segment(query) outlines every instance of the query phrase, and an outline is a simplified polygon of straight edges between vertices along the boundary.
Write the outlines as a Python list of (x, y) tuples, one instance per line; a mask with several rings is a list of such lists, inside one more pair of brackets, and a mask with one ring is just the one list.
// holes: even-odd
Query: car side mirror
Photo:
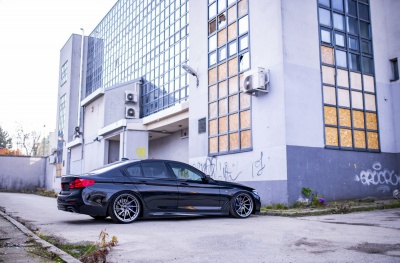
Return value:
[(206, 183), (209, 183), (210, 181), (210, 177), (208, 176), (206, 176), (202, 178), (202, 181)]

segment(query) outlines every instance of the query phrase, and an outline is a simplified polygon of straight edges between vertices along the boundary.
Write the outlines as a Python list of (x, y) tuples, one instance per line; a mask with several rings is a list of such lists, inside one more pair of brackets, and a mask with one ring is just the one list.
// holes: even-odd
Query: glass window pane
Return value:
[(372, 46), (371, 41), (365, 40), (361, 40), (361, 47), (362, 53), (368, 54), (372, 54)]
[(339, 33), (335, 33), (335, 44), (338, 46), (345, 47), (345, 37), (344, 35)]
[(219, 98), (222, 98), (226, 96), (228, 91), (227, 90), (227, 82), (226, 80), (221, 82), (218, 85), (218, 94)]
[(354, 0), (346, 0), (346, 10), (347, 14), (351, 15), (356, 17), (357, 15), (356, 5), (356, 1)]
[(359, 16), (361, 19), (368, 20), (369, 22), (370, 18), (369, 14), (369, 10), (368, 6), (361, 3), (360, 2), (358, 6), (359, 8)]
[(344, 12), (342, 11), (344, 11), (343, 0), (333, 0), (332, 3), (332, 8), (336, 10)]
[(351, 85), (351, 88), (354, 89), (361, 90), (362, 88), (361, 79), (361, 75), (360, 73), (352, 72), (350, 74), (351, 83), (350, 81)]
[(335, 69), (331, 67), (323, 66), (322, 67), (322, 73), (323, 83), (334, 85), (335, 85)]
[(360, 71), (360, 60), (359, 55), (350, 53), (349, 56), (349, 68), (354, 71)]
[(334, 23), (334, 27), (335, 29), (344, 30), (344, 16), (339, 14), (334, 13), (333, 16)]
[(216, 21), (215, 19), (210, 22), (209, 23), (209, 35), (215, 32), (216, 30)]
[(219, 48), (218, 53), (218, 61), (220, 62), (226, 59), (227, 54), (226, 53), (226, 46), (222, 46), (224, 47)]
[(347, 31), (352, 34), (358, 35), (358, 26), (357, 19), (351, 18), (352, 17), (347, 17)]
[(219, 13), (225, 10), (226, 8), (226, 1), (224, 0), (223, 1), (219, 0), (218, 3), (218, 13)]
[(210, 54), (209, 57), (209, 66), (211, 66), (215, 64), (216, 64), (217, 56), (216, 57), (216, 52), (214, 52)]
[(374, 77), (372, 76), (367, 75), (363, 75), (363, 81), (364, 87), (364, 91), (366, 91), (370, 92), (375, 93), (374, 82)]
[(236, 54), (237, 50), (237, 45), (236, 41), (234, 41), (228, 44), (228, 48), (229, 56), (231, 56), (235, 54)]
[(365, 102), (365, 109), (371, 111), (376, 111), (375, 96), (376, 95), (368, 94), (364, 94)]
[(318, 3), (327, 7), (330, 7), (330, 0), (318, 0)]
[(331, 26), (331, 15), (330, 11), (323, 8), (319, 8), (319, 21), (321, 25)]
[(353, 50), (359, 50), (358, 43), (358, 38), (356, 37), (349, 36), (349, 48)]
[(224, 27), (225, 25), (226, 27), (226, 12), (224, 13), (219, 15), (218, 18), (218, 29), (220, 29)]
[(364, 73), (373, 74), (374, 72), (373, 64), (373, 60), (372, 58), (366, 57), (363, 56), (362, 59), (363, 71)]
[(322, 42), (329, 43), (331, 43), (331, 32), (327, 30), (323, 29), (321, 29), (321, 38)]
[(239, 21), (239, 35), (244, 33), (248, 32), (248, 16), (246, 16), (242, 18)]
[(217, 45), (217, 35), (214, 35), (210, 37), (209, 40), (209, 51), (212, 51), (216, 49)]
[(235, 21), (236, 21), (237, 18), (236, 5), (228, 9), (228, 22), (229, 24)]
[(210, 19), (216, 15), (217, 11), (216, 7), (217, 9), (216, 3), (213, 3), (213, 4), (209, 6), (209, 14), (208, 18)]
[(337, 69), (337, 85), (339, 86), (348, 88), (349, 87), (348, 82), (348, 72), (347, 70)]
[(239, 56), (239, 71), (243, 71), (250, 68), (250, 57), (248, 52), (245, 53)]
[(240, 17), (248, 13), (248, 0), (242, 0), (238, 1), (238, 16)]
[(239, 45), (240, 51), (244, 50), (244, 49), (248, 48), (248, 35), (246, 35), (242, 37), (239, 40)]
[(366, 22), (360, 21), (360, 35), (363, 37), (367, 38), (371, 38), (370, 28), (370, 24)]
[(343, 67), (347, 68), (346, 53), (346, 52), (340, 50), (336, 50), (336, 60), (337, 66)]

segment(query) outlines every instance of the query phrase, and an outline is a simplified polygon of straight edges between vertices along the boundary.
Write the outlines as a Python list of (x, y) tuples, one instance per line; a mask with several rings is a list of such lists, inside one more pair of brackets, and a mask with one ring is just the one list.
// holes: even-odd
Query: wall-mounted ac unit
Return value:
[(52, 155), (50, 155), (49, 158), (49, 164), (55, 164), (56, 162), (56, 156)]
[(137, 113), (134, 107), (128, 106), (126, 106), (125, 109), (125, 118), (130, 119), (137, 118), (137, 116), (138, 118)]
[(254, 70), (250, 70), (244, 73), (243, 87), (243, 91), (247, 93), (253, 93), (259, 91), (264, 92), (268, 92), (269, 90), (268, 86), (269, 82), (269, 71), (268, 69), (266, 73), (265, 68), (259, 67), (258, 68)]
[(126, 90), (125, 93), (125, 102), (128, 103), (128, 102), (137, 103), (138, 101), (138, 97), (136, 92), (134, 91)]

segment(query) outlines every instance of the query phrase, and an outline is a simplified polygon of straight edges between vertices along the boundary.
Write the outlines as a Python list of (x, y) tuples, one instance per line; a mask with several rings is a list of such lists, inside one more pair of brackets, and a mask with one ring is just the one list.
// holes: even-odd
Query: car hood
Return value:
[(242, 184), (231, 182), (215, 180), (219, 185), (223, 186), (236, 188), (245, 190), (250, 191), (254, 190), (254, 188), (249, 187)]

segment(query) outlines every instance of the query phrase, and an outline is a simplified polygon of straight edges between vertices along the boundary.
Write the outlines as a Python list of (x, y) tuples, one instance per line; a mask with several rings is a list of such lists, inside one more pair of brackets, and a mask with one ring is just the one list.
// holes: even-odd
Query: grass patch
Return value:
[(30, 238), (28, 242), (28, 243), (33, 244), (29, 246), (28, 252), (40, 257), (45, 258), (58, 263), (67, 263), (59, 257), (60, 256), (46, 249), (41, 243), (37, 242), (32, 238)]
[(96, 250), (96, 247), (93, 247), (92, 243), (86, 242), (88, 243), (76, 244), (72, 244), (66, 243), (55, 237), (51, 236), (48, 236), (40, 233), (36, 235), (40, 238), (57, 247), (67, 253), (76, 258), (82, 257), (85, 253), (89, 252), (90, 253)]

